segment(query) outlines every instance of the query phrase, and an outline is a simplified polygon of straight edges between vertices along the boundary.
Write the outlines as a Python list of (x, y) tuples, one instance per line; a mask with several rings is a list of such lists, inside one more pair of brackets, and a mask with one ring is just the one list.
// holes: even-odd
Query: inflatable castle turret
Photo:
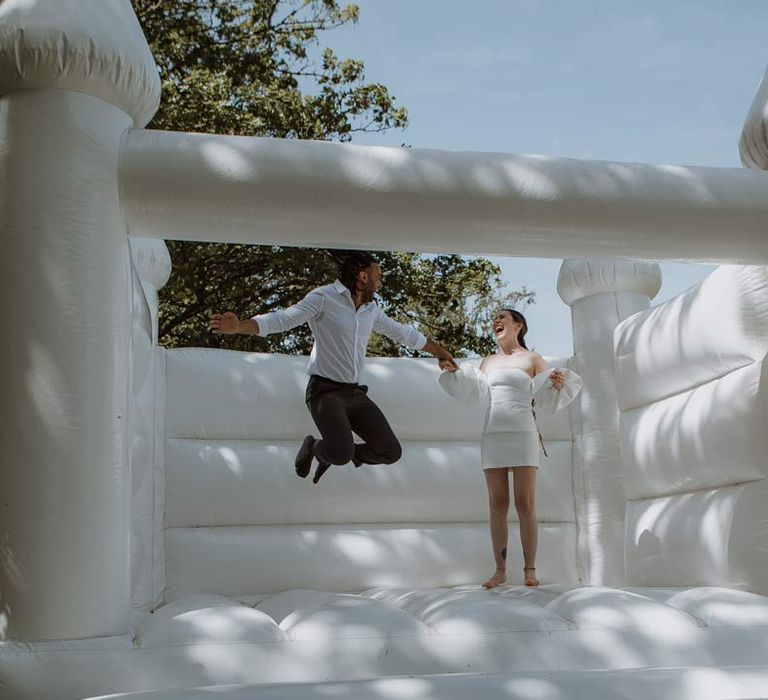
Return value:
[(581, 463), (584, 481), (584, 527), (580, 534), (585, 580), (602, 585), (624, 585), (624, 504), (621, 448), (613, 340), (615, 329), (623, 320), (640, 311), (647, 310), (661, 287), (661, 276), (659, 266), (655, 263), (611, 260), (568, 260), (563, 261), (557, 284), (558, 292), (563, 301), (571, 307), (574, 345), (573, 367), (584, 379), (578, 416), (580, 427), (574, 438), (574, 457)]
[(128, 530), (131, 481), (127, 460), (130, 357), (129, 256), (118, 181), (120, 144), (128, 129), (144, 127), (157, 109), (160, 93), (158, 72), (129, 2), (68, 2), (8, 2), (0, 6), (0, 151), (2, 235), (0, 312), (8, 328), (0, 356), (4, 389), (0, 402), (2, 454), (0, 528), (5, 559), (0, 587), (8, 637), (20, 639), (59, 639), (109, 635), (124, 631), (129, 623)]

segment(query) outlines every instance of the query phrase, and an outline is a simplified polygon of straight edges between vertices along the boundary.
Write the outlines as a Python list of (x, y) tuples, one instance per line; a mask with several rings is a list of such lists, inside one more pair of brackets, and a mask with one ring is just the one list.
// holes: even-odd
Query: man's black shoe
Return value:
[(297, 475), (302, 478), (306, 478), (310, 471), (314, 455), (313, 452), (313, 448), (315, 440), (311, 434), (305, 437), (295, 459), (295, 470)]
[(320, 479), (323, 475), (329, 468), (331, 466), (330, 463), (324, 462), (319, 462), (314, 475), (313, 479), (313, 483), (317, 484)]

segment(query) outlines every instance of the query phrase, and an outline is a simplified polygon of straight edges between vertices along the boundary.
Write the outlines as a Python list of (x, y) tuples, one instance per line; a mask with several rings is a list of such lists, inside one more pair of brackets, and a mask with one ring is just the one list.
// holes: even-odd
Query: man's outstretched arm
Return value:
[(458, 366), (452, 356), (450, 352), (438, 344), (428, 339), (422, 350), (431, 354), (437, 358), (439, 367), (444, 370), (457, 370)]
[(450, 369), (454, 370), (458, 368), (450, 352), (438, 344), (430, 340), (414, 328), (396, 321), (380, 311), (374, 325), (374, 330), (405, 346), (429, 353), (435, 356), (441, 369)]
[(318, 316), (322, 309), (323, 299), (319, 293), (311, 292), (304, 299), (286, 309), (258, 315), (250, 319), (244, 319), (240, 320), (236, 314), (229, 312), (222, 314), (213, 314), (209, 320), (209, 329), (215, 334), (238, 334), (259, 335), (263, 336), (287, 331), (308, 321)]
[(226, 312), (222, 314), (213, 314), (209, 320), (209, 329), (215, 334), (238, 334), (259, 335), (260, 331), (258, 322), (252, 319), (246, 319), (240, 320), (237, 315), (231, 312)]

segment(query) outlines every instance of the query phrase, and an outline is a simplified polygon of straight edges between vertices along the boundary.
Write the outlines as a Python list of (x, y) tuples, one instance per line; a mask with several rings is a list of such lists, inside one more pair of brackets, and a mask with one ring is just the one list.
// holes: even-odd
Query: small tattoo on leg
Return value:
[(503, 548), (501, 552), (501, 556), (503, 560), (506, 560), (507, 556), (507, 548)]

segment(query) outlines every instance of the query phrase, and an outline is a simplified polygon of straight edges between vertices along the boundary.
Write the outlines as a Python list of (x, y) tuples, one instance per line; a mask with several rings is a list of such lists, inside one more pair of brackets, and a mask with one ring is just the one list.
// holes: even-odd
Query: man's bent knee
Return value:
[(387, 447), (381, 454), (382, 462), (384, 464), (392, 464), (400, 460), (402, 456), (402, 447), (399, 442), (395, 442)]

